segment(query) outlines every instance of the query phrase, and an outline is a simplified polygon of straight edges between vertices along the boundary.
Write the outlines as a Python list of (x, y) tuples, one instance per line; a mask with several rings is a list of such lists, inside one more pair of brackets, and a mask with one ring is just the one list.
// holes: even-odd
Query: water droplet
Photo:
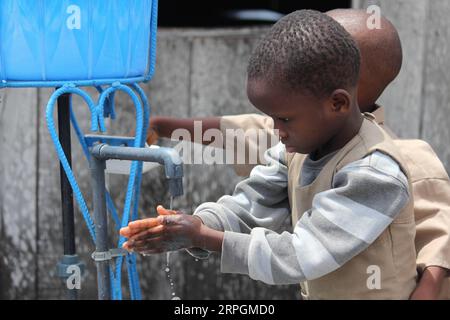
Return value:
[(170, 268), (168, 267), (166, 267), (165, 270), (165, 272), (170, 272)]
[(200, 261), (198, 260), (200, 259), (195, 259), (196, 262)]
[(167, 252), (166, 255), (166, 265), (169, 266), (170, 262), (170, 252)]
[(181, 300), (180, 297), (176, 296), (175, 296), (170, 300)]
[(172, 296), (175, 296), (175, 293), (173, 291)]

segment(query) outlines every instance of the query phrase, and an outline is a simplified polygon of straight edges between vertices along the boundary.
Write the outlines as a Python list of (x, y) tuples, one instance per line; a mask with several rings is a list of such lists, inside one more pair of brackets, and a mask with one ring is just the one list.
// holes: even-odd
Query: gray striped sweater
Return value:
[[(253, 279), (262, 281), (268, 284), (292, 284), (321, 277), (337, 269), (369, 246), (388, 226), (406, 204), (409, 198), (408, 182), (406, 177), (396, 162), (390, 157), (380, 152), (375, 152), (344, 167), (335, 174), (331, 189), (315, 195), (311, 208), (299, 219), (292, 232), (281, 230), (283, 223), (290, 215), (290, 210), (287, 191), (288, 173), (285, 157), (285, 146), (280, 143), (265, 153), (267, 165), (255, 167), (248, 178), (237, 185), (233, 194), (221, 197), (216, 203), (204, 203), (197, 208), (194, 214), (200, 217), (205, 224), (213, 229), (225, 231), (221, 255), (221, 271), (225, 273), (234, 273), (247, 274)], [(309, 185), (317, 176), (323, 167), (334, 154), (331, 154), (317, 161), (307, 157), (302, 168), (300, 186)], [(199, 251), (187, 250), (195, 256), (200, 257)]]

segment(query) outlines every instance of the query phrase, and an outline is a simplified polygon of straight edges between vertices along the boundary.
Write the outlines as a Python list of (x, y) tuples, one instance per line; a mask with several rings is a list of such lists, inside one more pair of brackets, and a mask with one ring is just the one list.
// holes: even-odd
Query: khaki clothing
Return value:
[[(234, 159), (235, 159), (233, 167), (237, 175), (242, 176), (248, 176), (255, 165), (264, 163), (263, 152), (273, 146), (278, 142), (278, 138), (274, 136), (274, 126), (272, 118), (266, 116), (254, 114), (245, 115), (227, 116), (221, 117), (220, 124), (220, 129), (224, 138), (223, 141), (225, 150), (234, 152)], [(245, 142), (244, 146), (245, 156), (245, 162), (239, 165), (237, 161), (237, 144), (244, 141)], [(239, 135), (234, 139), (227, 139), (227, 130), (238, 130), (243, 128), (245, 132), (243, 135)], [(251, 135), (249, 130), (254, 130), (260, 132), (265, 132), (265, 140), (267, 143), (261, 144), (260, 138), (256, 138), (253, 131)], [(249, 161), (249, 154), (259, 154), (256, 163)], [(269, 143), (273, 140), (272, 144)]]
[[(413, 212), (413, 197), (387, 229), (366, 249), (337, 270), (320, 278), (302, 283), (302, 296), (307, 299), (408, 299), (416, 285), (416, 265), (414, 241), (415, 233), (415, 228)], [(292, 211), (292, 219), (293, 225), (300, 219), (301, 215), (305, 213), (311, 208), (313, 199), (315, 195), (331, 188), (332, 180), (336, 172), (346, 165), (362, 158), (376, 151), (380, 151), (388, 155), (398, 162), (403, 171), (407, 172), (401, 156), (392, 140), (368, 115), (361, 128), (359, 133), (330, 160), (313, 183), (305, 187), (298, 187), (299, 176), (305, 156), (300, 154), (288, 154), (289, 182), (288, 192)], [(370, 272), (372, 268), (376, 268), (381, 278), (379, 284), (371, 286)]]
[[(405, 166), (408, 170), (411, 178), (414, 201), (414, 212), (416, 227), (416, 235), (415, 242), (417, 253), (417, 267), (421, 273), (426, 266), (437, 266), (450, 269), (450, 181), (444, 167), (430, 146), (422, 140), (407, 140), (397, 139), (393, 142), (398, 146), (403, 158)], [(266, 128), (269, 135), (273, 133), (273, 123), (272, 118), (256, 115), (224, 116), (221, 120), (221, 130), (225, 133), (226, 128), (233, 129), (242, 128), (246, 129), (251, 128), (262, 129)], [(384, 111), (381, 106), (373, 113), (379, 123), (385, 131), (395, 138), (395, 134), (384, 124)], [(249, 174), (254, 165), (245, 164), (243, 165), (235, 165), (235, 169), (238, 174), (244, 176)], [(443, 298), (450, 298), (450, 279), (445, 279), (441, 296)], [(259, 148), (256, 143), (246, 144), (246, 151), (252, 148)]]

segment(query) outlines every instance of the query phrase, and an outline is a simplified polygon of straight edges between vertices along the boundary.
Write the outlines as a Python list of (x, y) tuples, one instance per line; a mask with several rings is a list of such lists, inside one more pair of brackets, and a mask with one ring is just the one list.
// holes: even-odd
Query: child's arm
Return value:
[(402, 154), (408, 162), (408, 168), (411, 176), (414, 202), (414, 211), (416, 226), (416, 233), (415, 242), (417, 254), (417, 264), (421, 278), (412, 298), (417, 299), (422, 297), (450, 299), (450, 293), (446, 285), (450, 282), (448, 278), (438, 283), (442, 275), (449, 277), (450, 261), (450, 184), (448, 175), (443, 165), (429, 144), (420, 140), (395, 140)]
[[(251, 278), (270, 284), (292, 284), (321, 277), (338, 269), (373, 243), (398, 215), (409, 199), (408, 181), (396, 162), (382, 153), (376, 152), (363, 159), (352, 163), (335, 173), (332, 189), (316, 194), (311, 209), (304, 213), (295, 226), (293, 233), (284, 232), (280, 234), (266, 228), (253, 228), (250, 233), (225, 231), (221, 255), (221, 271), (227, 273), (247, 273)], [(224, 225), (241, 224), (240, 220), (233, 219), (244, 207), (251, 211), (254, 216), (264, 215), (264, 209), (237, 197), (210, 205), (205, 203), (195, 211), (207, 225), (214, 225), (217, 220)], [(251, 195), (252, 190), (247, 190), (243, 184), (241, 188)]]
[(412, 300), (438, 300), (443, 281), (446, 276), (448, 270), (444, 268), (437, 266), (431, 266), (426, 268), (421, 276), (420, 280), (418, 285), (412, 294), (410, 298)]
[(442, 179), (430, 178), (418, 180), (413, 183), (416, 221), (416, 249), (418, 253), (417, 262), (419, 268), (422, 272), (419, 282), (410, 298), (413, 300), (425, 300), (450, 299), (450, 292), (443, 292), (442, 288), (444, 279), (449, 276), (450, 262), (450, 183), (447, 175), (444, 169), (442, 169)]
[(211, 143), (211, 141), (203, 141), (204, 132), (210, 129), (220, 129), (220, 117), (189, 118), (185, 119), (186, 118), (165, 117), (161, 116), (155, 116), (151, 118), (150, 123), (149, 133), (147, 137), (147, 142), (149, 145), (154, 144), (158, 137), (170, 138), (175, 130), (180, 129), (185, 129), (190, 133), (191, 141), (194, 142), (194, 122), (199, 121), (201, 122), (202, 131), (201, 133), (201, 137), (197, 138), (204, 144), (207, 145)]
[[(450, 261), (450, 183), (447, 175), (442, 166), (441, 173), (441, 178), (436, 178), (437, 175), (435, 171), (434, 178), (427, 175), (427, 178), (418, 180), (413, 183), (416, 221), (416, 236), (417, 264), (422, 274), (419, 283), (410, 299), (446, 299), (450, 298), (450, 292), (443, 292), (441, 289), (444, 278), (449, 277)], [(431, 167), (436, 168), (440, 168), (436, 165)]]
[(209, 251), (215, 251), (220, 252), (223, 240), (223, 232), (212, 229), (203, 224), (200, 218), (171, 210), (170, 211), (158, 205), (157, 209), (158, 217), (139, 220), (130, 222), (128, 226), (120, 230), (120, 234), (129, 240), (122, 245), (126, 249), (148, 254), (154, 254), (186, 248), (202, 248)]
[[(252, 278), (270, 284), (291, 284), (321, 277), (339, 268), (374, 242), (396, 217), (409, 199), (407, 178), (392, 159), (379, 153), (375, 153), (340, 170), (335, 176), (333, 188), (315, 195), (312, 208), (304, 213), (296, 225), (293, 233), (285, 232), (280, 234), (273, 231), (287, 215), (276, 217), (275, 211), (279, 213), (286, 209), (284, 197), (277, 198), (286, 184), (279, 180), (278, 171), (262, 175), (258, 172), (262, 166), (256, 167), (252, 172), (250, 178), (240, 183), (232, 196), (225, 196), (216, 203), (207, 203), (200, 206), (195, 213), (210, 229), (225, 231), (218, 239), (215, 250), (221, 245), (221, 272), (247, 274)], [(164, 237), (169, 237), (172, 244), (182, 239), (175, 239), (166, 234), (161, 227), (159, 232), (152, 235), (153, 246), (160, 247), (164, 242)], [(182, 217), (175, 226), (181, 230), (188, 228)], [(202, 238), (201, 232), (195, 232), (201, 237), (195, 244), (211, 241), (209, 237)], [(271, 206), (264, 206), (265, 201), (271, 201)], [(261, 184), (257, 181), (264, 176)], [(282, 166), (281, 171), (287, 170)]]
[[(151, 118), (149, 132), (147, 136), (147, 144), (151, 145), (155, 143), (159, 137), (170, 138), (175, 130), (180, 129), (186, 129), (190, 134), (191, 141), (196, 142), (200, 142), (207, 145), (213, 142), (208, 139), (204, 139), (204, 133), (210, 129), (219, 129), (222, 135), (222, 142), (214, 145), (216, 147), (222, 147), (228, 152), (233, 152), (234, 158), (234, 169), (239, 176), (247, 177), (255, 166), (259, 164), (265, 164), (263, 157), (264, 152), (274, 146), (280, 141), (274, 129), (273, 120), (269, 117), (257, 114), (243, 114), (230, 116), (197, 118), (191, 118), (187, 119), (155, 116)], [(202, 132), (201, 137), (194, 137), (194, 121), (201, 121)], [(238, 152), (244, 152), (245, 158), (243, 162), (242, 161)]]
[[(233, 168), (238, 176), (248, 177), (252, 169), (259, 164), (265, 164), (263, 156), (264, 152), (277, 144), (280, 140), (274, 128), (273, 118), (257, 114), (241, 114), (243, 115), (222, 116), (220, 120), (220, 129), (223, 136), (224, 148), (227, 152), (234, 152), (234, 163)], [(238, 161), (238, 152), (242, 152), (243, 149), (245, 153), (244, 163)], [(226, 133), (235, 133), (234, 137)]]
[[(268, 164), (265, 166), (259, 166), (254, 169), (250, 178), (238, 184), (232, 196), (224, 196), (216, 203), (205, 203), (195, 210), (199, 212), (198, 217), (194, 217), (198, 221), (203, 221), (205, 226), (211, 229), (221, 231), (225, 230), (243, 233), (250, 233), (252, 228), (259, 227), (274, 229), (279, 229), (282, 224), (289, 215), (289, 206), (287, 196), (287, 168), (285, 162), (284, 145), (280, 144), (269, 150), (266, 155)], [(134, 236), (142, 230), (133, 231), (130, 228), (121, 230), (121, 234), (128, 238)], [(193, 224), (188, 219), (193, 217), (188, 215), (180, 215), (175, 219), (183, 219), (182, 224), (186, 227)], [(202, 247), (209, 250), (206, 246), (210, 243), (210, 239), (202, 234), (201, 236), (202, 240), (195, 243), (203, 243)], [(147, 219), (147, 226), (151, 228), (157, 225), (157, 218)], [(186, 248), (190, 248), (187, 243), (181, 243)], [(197, 236), (202, 232), (197, 228)], [(189, 244), (193, 243), (192, 238), (188, 237), (190, 240)], [(135, 221), (129, 226), (136, 226)], [(226, 207), (229, 205), (232, 206), (232, 210)], [(187, 232), (191, 235), (191, 231)], [(157, 246), (161, 246), (160, 242)]]

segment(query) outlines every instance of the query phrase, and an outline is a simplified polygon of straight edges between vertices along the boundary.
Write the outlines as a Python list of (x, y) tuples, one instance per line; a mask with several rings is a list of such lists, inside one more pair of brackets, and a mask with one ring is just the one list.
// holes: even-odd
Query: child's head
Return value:
[(364, 10), (352, 9), (335, 9), (326, 13), (342, 25), (351, 35), (355, 40), (359, 47), (361, 55), (361, 59), (360, 76), (358, 84), (358, 103), (362, 112), (371, 112), (375, 103), (385, 89), (397, 76), (400, 71), (402, 63), (402, 48), (400, 39), (396, 29), (389, 20), (382, 16), (379, 19), (380, 24), (376, 28), (372, 28), (370, 23), (374, 17), (369, 14)]
[(289, 152), (310, 153), (329, 145), (331, 149), (350, 133), (361, 119), (357, 102), (357, 86), (360, 62), (360, 54), (354, 39), (340, 24), (330, 17), (320, 12), (309, 10), (300, 10), (292, 13), (284, 17), (274, 25), (252, 54), (248, 68), (247, 94), (250, 100), (256, 107), (273, 118), (275, 128), (279, 130), (280, 137)]

